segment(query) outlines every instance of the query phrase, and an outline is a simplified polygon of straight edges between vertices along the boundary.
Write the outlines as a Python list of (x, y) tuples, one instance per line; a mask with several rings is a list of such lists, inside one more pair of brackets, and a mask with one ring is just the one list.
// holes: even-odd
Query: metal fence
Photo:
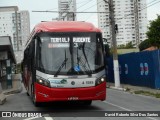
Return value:
[[(130, 53), (121, 55), (120, 54), (118, 58), (119, 62), (120, 78), (121, 83), (126, 84), (128, 84), (138, 86), (144, 86), (152, 88), (160, 89), (160, 50), (156, 50), (154, 51), (147, 51), (135, 53)], [(106, 58), (108, 65), (106, 66), (107, 70), (106, 73), (108, 77), (108, 81), (113, 82), (114, 82), (113, 59), (112, 57), (107, 59)]]

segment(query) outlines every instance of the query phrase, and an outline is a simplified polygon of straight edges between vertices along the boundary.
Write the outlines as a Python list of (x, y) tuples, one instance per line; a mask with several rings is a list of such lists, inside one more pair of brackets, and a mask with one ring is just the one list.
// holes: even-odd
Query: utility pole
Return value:
[(115, 88), (120, 88), (120, 83), (119, 68), (118, 58), (117, 51), (117, 46), (116, 37), (115, 22), (114, 11), (113, 4), (113, 0), (108, 0), (110, 1), (104, 0), (106, 4), (107, 2), (109, 4), (110, 18), (111, 29), (112, 37), (113, 52), (113, 62), (114, 70), (114, 74)]
[(73, 21), (75, 21), (75, 13), (73, 11)]
[(140, 44), (139, 37), (139, 17), (138, 4), (138, 0), (134, 0), (134, 8), (135, 22), (135, 26), (136, 40), (136, 46), (138, 49), (139, 42)]

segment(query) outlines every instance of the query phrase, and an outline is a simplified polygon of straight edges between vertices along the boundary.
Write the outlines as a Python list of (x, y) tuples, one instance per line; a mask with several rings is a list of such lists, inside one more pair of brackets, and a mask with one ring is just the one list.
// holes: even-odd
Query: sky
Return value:
[[(58, 0), (0, 0), (0, 7), (7, 6), (18, 6), (19, 10), (28, 10), (30, 14), (30, 17), (31, 31), (35, 25), (42, 21), (50, 21), (54, 18), (58, 17), (58, 13), (51, 13), (41, 12), (43, 13), (37, 12), (31, 12), (34, 10), (40, 10), (44, 11), (49, 10), (58, 11)], [(76, 0), (77, 4), (77, 11), (97, 11), (97, 0)], [(160, 16), (160, 10), (159, 8), (160, 4), (160, 0), (147, 0), (147, 4), (150, 5), (149, 3), (152, 2), (156, 4), (147, 8), (147, 17), (149, 21), (157, 18), (157, 14), (159, 14)], [(93, 23), (96, 26), (98, 26), (97, 13), (90, 14), (92, 13), (87, 14), (81, 13), (82, 14), (77, 14), (77, 20), (80, 21), (85, 21)], [(157, 3), (155, 2), (159, 2)]]

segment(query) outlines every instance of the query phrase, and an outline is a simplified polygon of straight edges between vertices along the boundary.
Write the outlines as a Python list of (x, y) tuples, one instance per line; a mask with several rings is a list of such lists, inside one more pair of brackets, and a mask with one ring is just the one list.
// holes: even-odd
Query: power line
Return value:
[[(86, 2), (86, 0), (79, 2), (75, 4), (81, 4), (83, 3)], [(51, 11), (51, 10), (59, 9), (57, 7), (56, 8), (49, 9), (45, 11)], [(87, 0), (87, 1), (89, 1)]]
[[(61, 13), (62, 16), (65, 12), (70, 6), (73, 1), (71, 0), (69, 4), (67, 4), (66, 8), (63, 13)], [(68, 11), (65, 16), (64, 15), (62, 19), (64, 20), (64, 19), (68, 13)]]
[(90, 0), (88, 1), (82, 5), (77, 8), (78, 9), (84, 6), (94, 0)]
[(86, 21), (91, 18), (94, 14), (92, 13), (89, 17), (84, 20), (85, 21)]
[(158, 1), (146, 7), (141, 9), (142, 10), (150, 7), (160, 2), (160, 1)]
[(156, 1), (158, 0), (154, 0), (150, 2), (149, 1), (148, 5)]
[[(139, 11), (139, 12), (152, 6), (160, 2), (160, 1), (157, 1), (157, 2), (145, 7), (140, 10)], [(122, 18), (118, 18), (117, 20), (120, 20), (125, 18), (129, 16), (134, 14), (135, 13), (130, 13), (132, 14), (129, 14)], [(152, 2), (153, 2), (153, 1), (152, 0)], [(150, 1), (150, 3), (151, 3), (151, 2)]]
[[(100, 12), (96, 12), (92, 11), (85, 12), (81, 11), (83, 12), (63, 12), (66, 13), (105, 13), (107, 12), (102, 12), (104, 11)], [(44, 12), (57, 13), (64, 13), (60, 11), (31, 11), (34, 12)], [(109, 12), (108, 11), (108, 13), (109, 13)]]
[[(84, 10), (83, 11), (83, 12), (99, 4), (102, 2), (103, 2), (103, 0), (99, 2), (94, 5), (93, 5), (90, 7)], [(92, 15), (90, 16), (86, 19), (84, 20), (87, 21), (90, 17), (94, 16)], [(105, 12), (95, 12), (98, 13), (107, 13)], [(108, 11), (108, 13), (109, 13), (109, 12)]]
[[(103, 2), (103, 0), (99, 2), (98, 3), (93, 5), (88, 8), (87, 8), (84, 10), (80, 12), (65, 12), (65, 10), (64, 13), (106, 13), (105, 11), (103, 12), (104, 11), (100, 12), (84, 12), (87, 10), (97, 5), (102, 2)], [(58, 13), (63, 13), (63, 12), (59, 11), (53, 11), (49, 10), (43, 11), (38, 11), (34, 10), (31, 12), (45, 12)], [(93, 0), (89, 0), (91, 1)], [(108, 11), (108, 13), (109, 13), (109, 12)]]
[(97, 3), (98, 4), (93, 5), (88, 8), (84, 10), (83, 11), (83, 12), (97, 5), (102, 2), (103, 2), (103, 0)]

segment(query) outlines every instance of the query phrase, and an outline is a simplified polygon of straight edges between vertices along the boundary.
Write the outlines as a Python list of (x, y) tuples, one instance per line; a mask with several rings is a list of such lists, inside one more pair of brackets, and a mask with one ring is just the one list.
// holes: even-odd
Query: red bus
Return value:
[(102, 101), (106, 99), (106, 81), (104, 57), (104, 48), (102, 38), (102, 34), (100, 30), (90, 23), (85, 22), (67, 21), (58, 21), (54, 22), (43, 22), (36, 25), (31, 34), (24, 51), (24, 58), (22, 62), (22, 69), (23, 82), (28, 94), (32, 99), (36, 107), (41, 102), (64, 101), (82, 101), (86, 105), (91, 105), (92, 100), (100, 100)]

